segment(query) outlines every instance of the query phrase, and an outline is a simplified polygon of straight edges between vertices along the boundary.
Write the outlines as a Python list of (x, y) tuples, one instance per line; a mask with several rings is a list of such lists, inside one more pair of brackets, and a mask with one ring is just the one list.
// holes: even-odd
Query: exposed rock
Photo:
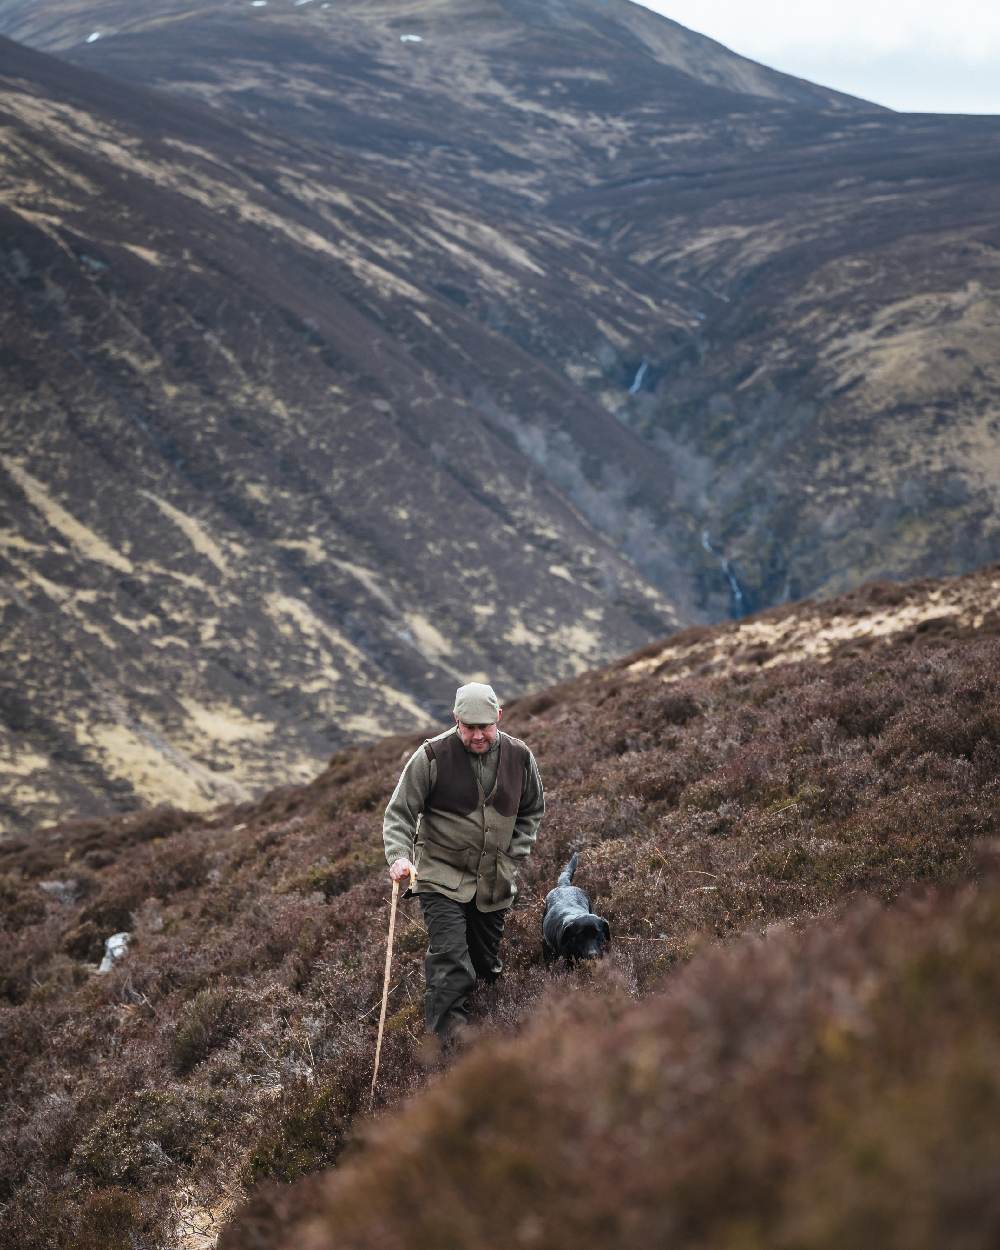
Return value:
[(105, 944), (105, 952), (97, 971), (102, 974), (111, 971), (115, 963), (127, 954), (131, 934), (127, 932), (119, 932), (109, 937)]

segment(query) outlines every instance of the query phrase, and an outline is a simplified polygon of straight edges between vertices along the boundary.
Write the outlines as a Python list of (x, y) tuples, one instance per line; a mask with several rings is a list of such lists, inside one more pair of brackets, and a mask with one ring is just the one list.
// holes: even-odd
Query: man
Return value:
[(502, 970), (499, 950), (506, 914), (515, 899), (517, 868), (531, 852), (544, 812), (543, 788), (535, 759), (526, 744), (498, 729), (502, 710), (491, 686), (473, 682), (457, 689), (454, 708), (455, 727), (423, 743), (406, 764), (384, 815), (383, 837), (392, 880), (399, 881), (416, 871), (418, 895), (430, 938), (426, 956), (425, 1025), (447, 1045), (455, 1041), (467, 1022), (467, 997), (478, 980), (494, 981)]

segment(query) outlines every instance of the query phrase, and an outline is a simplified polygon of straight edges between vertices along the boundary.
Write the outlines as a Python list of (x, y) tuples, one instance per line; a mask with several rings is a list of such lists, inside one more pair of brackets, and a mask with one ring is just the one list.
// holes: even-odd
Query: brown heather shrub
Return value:
[(63, 939), (63, 948), (67, 954), (80, 961), (95, 963), (101, 960), (104, 948), (103, 930), (92, 920), (88, 919), (79, 924), (75, 925), (66, 932)]
[(102, 1114), (76, 1145), (69, 1163), (75, 1172), (100, 1185), (140, 1186), (147, 1177), (158, 1179), (174, 1174), (180, 1166), (193, 1164), (215, 1138), (229, 1128), (226, 1098), (217, 1092), (173, 1085), (159, 1089), (143, 1089), (129, 1094)]
[[(831, 929), (751, 940), (705, 953), (663, 989), (637, 1004), (601, 969), (582, 994), (563, 994), (519, 1036), (481, 1044), (438, 1086), (368, 1131), (366, 1147), (308, 1192), (303, 1216), (284, 1201), (285, 1225), (261, 1235), (261, 1210), (255, 1212), (259, 1250), (440, 1250), (480, 1250), (498, 1243), (572, 1250), (584, 1243), (620, 1247), (668, 1245), (740, 1250), (842, 1250), (843, 1246), (911, 1250), (990, 1250), (1000, 1232), (1000, 975), (1000, 886), (995, 881), (982, 891), (911, 903), (893, 914), (864, 903)], [(220, 1239), (220, 1250), (246, 1247), (239, 1220)]]
[(235, 1036), (252, 1013), (252, 996), (246, 991), (223, 983), (203, 988), (183, 1006), (174, 1036), (171, 1053), (175, 1071), (183, 1076), (208, 1056), (210, 1052)]
[(113, 864), (118, 854), (146, 842), (166, 839), (199, 823), (198, 816), (165, 805), (104, 820), (67, 820), (47, 829), (44, 838), (16, 839), (0, 844), (0, 870), (7, 864), (16, 863), (20, 872), (36, 880), (66, 874), (68, 865), (72, 865), (73, 875), (79, 875), (81, 864), (86, 868), (101, 869)]
[(149, 1231), (143, 1204), (135, 1195), (115, 1186), (92, 1193), (81, 1211), (77, 1233), (79, 1250), (131, 1250), (143, 1233)]
[[(727, 676), (629, 679), (626, 662), (510, 705), (504, 724), (533, 746), (545, 778), (549, 813), (506, 930), (504, 978), (472, 1001), (479, 1030), (466, 1068), (444, 1070), (424, 1052), (421, 1019), (423, 929), (418, 905), (401, 903), (376, 1108), (390, 1114), (427, 1086), (457, 1112), (470, 1094), (462, 1133), (418, 1098), (406, 1134), (413, 1143), (443, 1135), (434, 1157), (497, 1184), (497, 1208), (525, 1213), (504, 1235), (515, 1244), (557, 1246), (531, 1193), (581, 1193), (578, 1223), (591, 1240), (617, 1236), (634, 1189), (635, 1244), (657, 1244), (709, 1228), (702, 1243), (750, 1250), (827, 1244), (807, 1224), (807, 1175), (877, 1206), (855, 1166), (850, 1124), (864, 1122), (880, 1165), (870, 1175), (914, 1178), (932, 1152), (926, 1130), (956, 1089), (931, 1081), (924, 1103), (880, 1053), (918, 1056), (923, 1016), (897, 1031), (869, 1012), (905, 934), (965, 947), (943, 904), (907, 902), (899, 922), (863, 907), (828, 940), (822, 935), (859, 893), (882, 902), (975, 879), (983, 841), (1000, 835), (1000, 636), (985, 616), (979, 633), (932, 629), (814, 661)], [(180, 1184), (223, 1194), (242, 1184), (288, 1182), (353, 1156), (360, 1169), (381, 988), (389, 891), (380, 851), (380, 812), (418, 735), (340, 752), (313, 783), (202, 817), (159, 811), (102, 822), (70, 822), (0, 848), (0, 902), (12, 909), (0, 931), (0, 1245), (71, 1249), (120, 1234), (142, 1250), (177, 1244), (170, 1211)], [(545, 893), (574, 849), (582, 852), (576, 879), (613, 926), (612, 952), (601, 968), (545, 967), (540, 956), (540, 914)], [(923, 1109), (907, 1129), (914, 1153), (896, 1160), (882, 1091)], [(108, 975), (94, 973), (106, 937), (121, 929), (135, 935), (128, 954)], [(271, 1250), (279, 1222), (263, 1197), (253, 1207), (262, 1241), (229, 1244)], [(654, 1173), (671, 1192), (669, 1238), (651, 1211)], [(846, 1245), (893, 1244), (831, 1215)], [(962, 1036), (972, 996), (960, 978), (950, 1018)], [(462, 1246), (476, 1219), (457, 1206), (454, 1238), (436, 1244)], [(616, 1210), (587, 1160), (600, 1161), (622, 1196)], [(866, 596), (806, 610), (863, 615)], [(607, 1162), (636, 1153), (635, 1181)], [(930, 1028), (926, 1041), (943, 1055), (949, 1039)], [(853, 1060), (869, 1084), (848, 1081)], [(986, 1128), (972, 1136), (990, 1157)], [(808, 1175), (792, 1157), (801, 1142)], [(708, 657), (713, 634), (696, 634)], [(944, 1001), (938, 979), (927, 1003)]]
[(42, 919), (45, 913), (45, 899), (36, 882), (25, 883), (11, 874), (1, 874), (0, 879), (0, 927), (9, 930), (17, 930), (27, 925), (31, 925)]
[(319, 1084), (298, 1081), (287, 1087), (261, 1130), (245, 1164), (246, 1179), (251, 1183), (263, 1180), (291, 1181), (335, 1162), (343, 1146), (354, 1116), (367, 1107), (368, 1093), (366, 1055), (355, 1054), (356, 1063), (350, 1067), (343, 1065), (336, 1077)]
[(331, 862), (328, 857), (310, 866), (305, 873), (293, 878), (288, 884), (288, 888), (310, 893), (316, 891), (322, 893), (326, 900), (344, 892), (352, 886), (370, 877), (373, 872), (379, 869), (385, 860), (380, 846), (373, 845), (368, 847), (358, 848)]
[(11, 1227), (16, 1229), (16, 1238), (8, 1243), (20, 1250), (48, 1250), (52, 1247), (65, 1247), (70, 1250), (150, 1250), (163, 1244), (159, 1231), (169, 1221), (169, 1199), (164, 1193), (147, 1191), (143, 1196), (115, 1187), (100, 1189), (84, 1194), (60, 1195), (60, 1201), (53, 1202), (40, 1193), (35, 1195), (37, 1201), (30, 1202), (31, 1190), (26, 1187), (20, 1201), (9, 1209)]

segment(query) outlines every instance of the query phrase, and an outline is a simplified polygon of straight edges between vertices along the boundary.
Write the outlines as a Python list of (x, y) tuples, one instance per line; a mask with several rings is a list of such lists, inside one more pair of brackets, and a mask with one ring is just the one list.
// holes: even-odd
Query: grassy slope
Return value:
[[(933, 1224), (977, 1204), (964, 1245), (978, 1245), (994, 1224), (979, 1179), (997, 1165), (994, 959), (998, 907), (993, 887), (949, 901), (910, 902), (895, 918), (878, 907), (919, 886), (954, 886), (976, 877), (980, 840), (1000, 834), (1000, 627), (995, 569), (954, 583), (868, 589), (840, 602), (772, 612), (759, 622), (698, 631), (510, 707), (510, 727), (538, 752), (551, 810), (507, 934), (508, 977), (477, 1008), (489, 1034), (454, 1073), (422, 1061), (419, 998), (423, 936), (415, 908), (401, 922), (379, 1100), (388, 1109), (429, 1084), (433, 1090), (390, 1118), (377, 1152), (361, 1150), (339, 1179), (259, 1194), (223, 1237), (226, 1246), (278, 1246), (282, 1219), (320, 1213), (288, 1245), (487, 1245), (483, 1210), (447, 1190), (450, 1226), (424, 1204), (375, 1217), (366, 1195), (460, 1164), (488, 1188), (490, 1209), (517, 1211), (516, 1243), (557, 1246), (584, 1232), (629, 1245), (667, 1236), (687, 1245), (826, 1245), (835, 1232), (857, 1245), (879, 1228), (907, 1231), (895, 1204), (918, 1189)], [(4, 916), (0, 1021), (5, 1107), (0, 1135), (1, 1219), (24, 1246), (174, 1245), (184, 1217), (212, 1223), (258, 1181), (290, 1181), (335, 1162), (366, 1119), (388, 896), (377, 838), (381, 808), (414, 737), (340, 753), (312, 786), (273, 792), (262, 804), (221, 810), (208, 822), (163, 810), (115, 822), (67, 825), (29, 844), (0, 846)], [(568, 974), (539, 962), (540, 901), (571, 847), (584, 848), (579, 877), (616, 933), (614, 953), (601, 969)], [(825, 656), (782, 665), (779, 639), (814, 617), (836, 642)], [(135, 933), (131, 954), (107, 977), (92, 973), (104, 936), (123, 927)], [(941, 613), (941, 601), (960, 590), (969, 611)], [(835, 920), (858, 893), (872, 901)]]

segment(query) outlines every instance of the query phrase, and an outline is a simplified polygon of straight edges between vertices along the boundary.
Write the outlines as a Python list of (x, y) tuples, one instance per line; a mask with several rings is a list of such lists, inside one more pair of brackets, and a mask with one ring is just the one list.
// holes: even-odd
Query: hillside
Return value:
[[(849, 588), (869, 577), (939, 574), (973, 568), (997, 556), (997, 276), (995, 119), (902, 116), (768, 70), (626, 0), (447, 0), (429, 5), (356, 2), (328, 7), (224, 4), (208, 9), (158, 3), (139, 14), (120, 2), (30, 5), (18, 0), (0, 6), (1, 29), (113, 74), (203, 99), (392, 177), (441, 188), (496, 227), (521, 219), (529, 232), (554, 227), (586, 242), (624, 283), (674, 307), (664, 320), (648, 312), (609, 333), (596, 290), (585, 298), (598, 339), (570, 347), (562, 334), (531, 333), (531, 348), (640, 435), (667, 479), (669, 537), (685, 577), (669, 574), (674, 601), (717, 620), (733, 605), (712, 546), (732, 562), (752, 607)], [(554, 471), (546, 422), (522, 407), (507, 423), (544, 475)], [(448, 282), (454, 296), (491, 317), (465, 284)]]
[[(4, 245), (4, 420), (0, 435), (0, 589), (5, 645), (5, 691), (0, 702), (0, 772), (7, 783), (0, 828), (18, 831), (71, 810), (86, 815), (168, 799), (195, 808), (315, 774), (334, 746), (428, 720), (457, 674), (487, 670), (514, 687), (580, 670), (678, 622), (678, 612), (612, 539), (587, 520), (588, 476), (607, 472), (651, 501), (660, 488), (634, 435), (604, 420), (566, 381), (408, 275), (406, 262), (381, 263), (383, 250), (404, 258), (403, 234), (424, 230), (424, 264), (446, 276), (450, 247), (484, 266), (484, 283), (504, 287), (538, 266), (505, 235), (458, 243), (470, 224), (451, 213), (451, 234), (429, 229), (438, 207), (397, 188), (387, 199), (362, 176), (328, 171), (321, 185), (307, 180), (308, 151), (295, 152), (297, 191), (283, 191), (260, 179), (274, 162), (269, 139), (6, 43), (0, 48)], [(567, 489), (550, 487), (521, 453), (474, 416), (480, 407), (512, 403), (552, 414), (573, 410), (579, 450), (563, 455)], [(547, 310), (577, 307), (573, 281), (600, 282), (599, 269), (562, 264)], [(351, 229), (354, 193), (385, 219), (383, 236)], [(652, 534), (641, 559), (661, 564), (670, 550)], [(620, 298), (634, 316), (640, 301), (623, 289)]]
[(624, 0), (504, 0), (260, 5), (0, 0), (0, 69), (4, 312), (0, 447), (0, 588), (8, 679), (0, 716), (0, 829), (21, 832), (72, 811), (95, 816), (165, 800), (200, 809), (313, 775), (335, 747), (418, 725), (442, 712), (440, 689), (477, 672), (522, 693), (573, 675), (676, 628), (885, 577), (954, 574), (997, 558), (997, 184), (993, 119), (902, 117), (766, 69)]
[[(393, 1112), (368, 1148), (368, 1093), (383, 962), (388, 889), (379, 840), (380, 811), (417, 734), (339, 752), (315, 781), (201, 817), (163, 808), (114, 820), (70, 822), (0, 849), (4, 910), (0, 1027), (6, 1063), (0, 1153), (2, 1232), (25, 1247), (207, 1246), (225, 1221), (221, 1247), (485, 1244), (481, 1210), (449, 1190), (448, 1220), (418, 1197), (396, 1209), (365, 1197), (389, 1180), (412, 1190), (414, 1161), (445, 1174), (457, 1156), (517, 1219), (519, 1243), (567, 1245), (586, 1228), (618, 1246), (671, 1234), (682, 1245), (861, 1245), (924, 1246), (961, 1209), (967, 1246), (990, 1245), (996, 1140), (996, 883), (987, 871), (1000, 810), (1000, 567), (952, 581), (870, 585), (838, 600), (780, 608), (740, 623), (689, 631), (509, 706), (507, 723), (535, 749), (547, 785), (548, 815), (506, 935), (507, 976), (477, 1004), (481, 1034), (454, 1070), (427, 1064), (419, 1034), (423, 933), (413, 905), (402, 905), (378, 1106)], [(540, 902), (572, 848), (582, 850), (578, 879), (613, 926), (613, 952), (599, 969), (546, 968), (539, 952)], [(105, 976), (94, 971), (107, 935), (130, 931), (130, 952)], [(607, 1185), (608, 1148), (634, 1159), (626, 1188)], [(338, 1163), (348, 1143), (352, 1151), (328, 1178), (271, 1189)], [(911, 1204), (923, 1232), (907, 1241)]]
[(630, 422), (646, 439), (689, 458), (690, 496), (699, 502), (717, 545), (737, 558), (741, 577), (761, 604), (814, 592), (838, 593), (874, 575), (900, 577), (973, 567), (996, 556), (1000, 478), (1000, 374), (997, 369), (1000, 236), (994, 213), (1000, 162), (982, 155), (997, 133), (997, 120), (913, 115), (862, 119), (835, 126), (800, 117), (771, 136), (764, 152), (678, 170), (665, 162), (648, 165), (640, 177), (572, 195), (557, 207), (587, 220), (592, 237), (615, 247), (631, 262), (719, 296), (701, 334), (648, 355), (659, 384)]
[[(520, 1245), (570, 1250), (599, 1236), (603, 1245), (833, 1250), (845, 1246), (910, 1250), (994, 1245), (1000, 1214), (993, 1178), (1000, 1158), (996, 941), (1000, 938), (1000, 888), (993, 876), (983, 891), (902, 907), (897, 915), (859, 906), (831, 931), (754, 938), (700, 959), (662, 993), (636, 1005), (626, 983), (586, 988), (582, 997), (566, 989), (544, 1017), (517, 1039), (484, 1045), (426, 1097), (366, 1135), (364, 1151), (321, 1180), (260, 1201), (220, 1238), (220, 1250), (271, 1246), (289, 1250), (428, 1250), (495, 1246), (498, 1224)], [(395, 1193), (424, 1196), (404, 1202), (385, 1201)]]

